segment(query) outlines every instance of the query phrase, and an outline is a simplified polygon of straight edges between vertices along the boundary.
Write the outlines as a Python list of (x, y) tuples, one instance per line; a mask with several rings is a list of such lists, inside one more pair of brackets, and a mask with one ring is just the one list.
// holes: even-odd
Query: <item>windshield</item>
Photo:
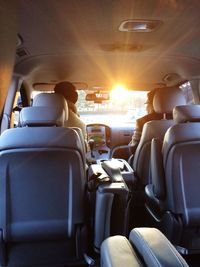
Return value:
[(134, 126), (136, 119), (146, 114), (145, 105), (147, 91), (127, 91), (120, 94), (119, 93), (115, 94), (111, 94), (110, 100), (103, 101), (101, 104), (95, 103), (92, 101), (87, 101), (85, 100), (87, 92), (83, 90), (79, 90), (79, 96), (77, 104), (78, 111), (82, 120), (87, 124), (94, 123), (101, 123), (106, 124), (110, 126), (122, 126), (126, 125)]

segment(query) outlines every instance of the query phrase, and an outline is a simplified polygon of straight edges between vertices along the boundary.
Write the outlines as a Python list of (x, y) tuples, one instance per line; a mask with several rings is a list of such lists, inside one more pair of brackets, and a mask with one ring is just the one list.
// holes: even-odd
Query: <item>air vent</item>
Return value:
[(162, 23), (162, 21), (156, 20), (124, 20), (120, 25), (118, 29), (120, 30), (118, 31), (133, 32), (151, 32), (156, 30)]
[(28, 53), (26, 49), (24, 48), (20, 48), (16, 50), (18, 51), (16, 52), (19, 57), (23, 57), (28, 55)]

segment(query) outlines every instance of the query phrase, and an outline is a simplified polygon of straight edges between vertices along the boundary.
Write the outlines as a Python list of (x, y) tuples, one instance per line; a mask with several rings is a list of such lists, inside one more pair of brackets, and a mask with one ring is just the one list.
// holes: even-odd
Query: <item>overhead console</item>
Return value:
[(110, 153), (111, 132), (111, 129), (107, 125), (101, 124), (88, 124), (86, 128), (87, 130), (87, 132), (88, 140), (91, 152), (88, 153), (88, 157), (94, 160), (109, 159)]

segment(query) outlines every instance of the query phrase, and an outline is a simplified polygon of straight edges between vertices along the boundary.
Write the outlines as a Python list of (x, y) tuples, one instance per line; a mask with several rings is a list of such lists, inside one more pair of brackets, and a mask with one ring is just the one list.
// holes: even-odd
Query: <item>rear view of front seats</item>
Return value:
[(0, 164), (1, 168), (0, 191), (0, 208), (1, 212), (0, 229), (1, 240), (0, 245), (0, 266), (54, 266), (76, 262), (80, 262), (83, 256), (83, 252), (87, 244), (84, 239), (86, 226), (86, 185), (85, 158), (81, 141), (78, 134), (75, 130), (62, 127), (67, 116), (67, 108), (29, 107), (22, 110), (20, 116), (20, 122), (21, 128), (8, 129), (0, 136)]
[[(41, 93), (37, 95), (36, 95), (34, 99), (33, 100), (33, 106), (36, 107), (46, 107), (53, 108), (58, 107), (63, 107), (63, 110), (65, 110), (65, 114), (67, 114), (64, 119), (64, 123), (63, 126), (66, 127), (68, 119), (69, 113), (67, 101), (65, 99), (62, 95), (55, 93)], [(67, 128), (71, 128), (75, 129), (77, 133), (78, 133), (81, 140), (84, 152), (85, 153), (88, 148), (87, 144), (81, 129), (77, 127), (68, 127), (67, 125)]]
[[(145, 212), (144, 205), (145, 200), (144, 197), (144, 189), (147, 184), (151, 183), (150, 163), (151, 143), (151, 139), (156, 138), (162, 142), (165, 134), (168, 128), (174, 124), (172, 117), (172, 112), (174, 107), (178, 105), (185, 105), (186, 101), (185, 97), (183, 93), (179, 88), (173, 87), (166, 87), (157, 89), (153, 101), (153, 107), (155, 112), (158, 113), (163, 114), (163, 119), (159, 120), (153, 120), (149, 122), (145, 123), (142, 131), (142, 135), (134, 156), (133, 162), (133, 166), (134, 174), (137, 179), (137, 184), (136, 193), (133, 197), (132, 221), (132, 225), (134, 226), (146, 225), (144, 221)], [(170, 119), (166, 119), (166, 117), (170, 117)]]
[[(150, 182), (150, 159), (151, 141), (153, 138), (157, 138), (163, 140), (165, 134), (168, 128), (174, 124), (172, 117), (172, 112), (174, 107), (178, 105), (185, 105), (186, 101), (185, 97), (183, 93), (179, 88), (169, 87), (161, 88), (157, 89), (155, 95), (153, 99), (153, 108), (156, 113), (163, 114), (163, 119), (159, 120), (153, 120), (144, 124), (141, 138), (135, 153), (133, 163), (133, 167), (135, 174), (138, 178), (139, 185), (142, 187)], [(171, 118), (166, 119), (166, 115)]]
[(200, 160), (200, 105), (187, 105), (185, 106), (177, 106), (174, 110), (174, 117), (175, 125), (170, 128), (165, 135), (163, 145), (156, 138), (152, 142), (152, 153), (151, 157), (152, 171), (152, 184), (145, 187), (146, 195), (146, 207), (149, 213), (149, 217), (153, 226), (160, 228), (178, 249), (182, 254), (198, 254), (200, 250), (200, 236), (199, 232), (200, 222), (200, 209), (199, 186)]

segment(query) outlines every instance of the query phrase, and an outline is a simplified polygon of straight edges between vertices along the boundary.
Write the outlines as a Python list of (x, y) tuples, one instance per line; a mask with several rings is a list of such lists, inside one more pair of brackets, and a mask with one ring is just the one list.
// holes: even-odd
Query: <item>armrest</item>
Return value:
[(129, 239), (133, 246), (137, 251), (146, 264), (148, 266), (171, 267), (189, 267), (185, 261), (175, 248), (169, 241), (158, 229), (152, 228), (137, 228), (133, 230), (132, 230), (130, 234)]
[(116, 163), (115, 165), (112, 161), (105, 161), (101, 163), (102, 167), (105, 171), (106, 171), (110, 178), (111, 182), (122, 182), (124, 181), (119, 166), (118, 167)]
[(89, 166), (88, 171), (88, 187), (89, 191), (96, 191), (97, 186), (102, 183), (106, 182), (110, 182), (110, 179), (107, 173), (105, 172), (100, 164), (93, 164)]
[(109, 179), (108, 174), (105, 172), (100, 164), (93, 164), (89, 166), (88, 171), (88, 179), (89, 181), (94, 179), (105, 180), (107, 177), (108, 179), (106, 181)]
[(101, 266), (106, 267), (120, 267), (124, 266), (129, 267), (139, 267), (143, 266), (140, 262), (140, 261), (127, 238), (126, 238), (122, 236), (114, 236), (112, 237), (107, 239), (102, 243), (101, 248)]
[(134, 174), (134, 172), (130, 165), (129, 166), (128, 162), (123, 159), (112, 159), (108, 161), (102, 161), (101, 166), (102, 164), (102, 167), (112, 179), (112, 182), (120, 182), (125, 181), (126, 183), (129, 187), (136, 186), (137, 184), (137, 179)]

